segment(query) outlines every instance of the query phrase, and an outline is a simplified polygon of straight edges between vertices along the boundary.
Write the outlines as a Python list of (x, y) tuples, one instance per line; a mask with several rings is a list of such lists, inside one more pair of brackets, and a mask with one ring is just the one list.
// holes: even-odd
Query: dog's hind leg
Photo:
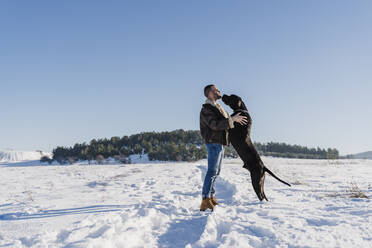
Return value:
[(265, 174), (264, 168), (260, 167), (261, 164), (258, 164), (257, 167), (251, 168), (250, 172), (251, 178), (251, 182), (255, 192), (260, 201), (265, 200), (263, 199), (267, 200), (266, 196), (264, 192), (264, 188)]
[(264, 189), (264, 181), (263, 181), (261, 186), (262, 188), (261, 192), (262, 196), (262, 198), (266, 200), (267, 202), (268, 200), (265, 194)]
[(264, 198), (267, 202), (268, 200), (264, 192), (264, 188), (265, 172), (264, 168), (262, 168), (262, 163), (255, 163), (251, 162), (245, 162), (243, 166), (243, 168), (247, 169), (250, 173), (252, 186), (257, 196), (260, 201), (264, 200)]

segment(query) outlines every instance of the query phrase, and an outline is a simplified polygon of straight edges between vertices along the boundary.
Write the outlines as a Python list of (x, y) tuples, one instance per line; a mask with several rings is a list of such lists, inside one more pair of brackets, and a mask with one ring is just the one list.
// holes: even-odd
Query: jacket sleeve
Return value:
[(205, 108), (202, 108), (201, 112), (200, 113), (200, 118), (205, 125), (206, 125), (213, 130), (218, 131), (220, 131), (231, 128), (233, 127), (231, 117), (227, 118), (218, 119), (218, 116), (212, 111)]

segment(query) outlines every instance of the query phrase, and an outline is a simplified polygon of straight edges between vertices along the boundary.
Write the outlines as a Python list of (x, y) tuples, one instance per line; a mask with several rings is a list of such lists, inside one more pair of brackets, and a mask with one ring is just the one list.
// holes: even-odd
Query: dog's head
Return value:
[(232, 109), (235, 110), (240, 109), (247, 110), (245, 105), (241, 98), (239, 96), (232, 94), (230, 96), (225, 94), (222, 97), (222, 101)]

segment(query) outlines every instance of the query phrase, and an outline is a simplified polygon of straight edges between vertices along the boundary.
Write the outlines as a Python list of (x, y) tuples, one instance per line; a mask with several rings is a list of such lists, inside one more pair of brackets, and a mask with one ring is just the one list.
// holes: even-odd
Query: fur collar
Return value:
[(207, 104), (209, 104), (215, 107), (222, 113), (225, 118), (228, 118), (229, 116), (229, 115), (224, 109), (217, 101), (213, 101), (208, 98), (207, 98), (205, 102)]

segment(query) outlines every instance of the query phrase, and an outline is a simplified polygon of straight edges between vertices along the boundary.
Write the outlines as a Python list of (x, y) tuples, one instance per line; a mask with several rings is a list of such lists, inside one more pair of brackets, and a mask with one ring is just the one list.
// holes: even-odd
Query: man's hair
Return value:
[(208, 95), (211, 89), (214, 85), (215, 84), (210, 84), (204, 87), (204, 93), (205, 97), (209, 98), (208, 97)]

